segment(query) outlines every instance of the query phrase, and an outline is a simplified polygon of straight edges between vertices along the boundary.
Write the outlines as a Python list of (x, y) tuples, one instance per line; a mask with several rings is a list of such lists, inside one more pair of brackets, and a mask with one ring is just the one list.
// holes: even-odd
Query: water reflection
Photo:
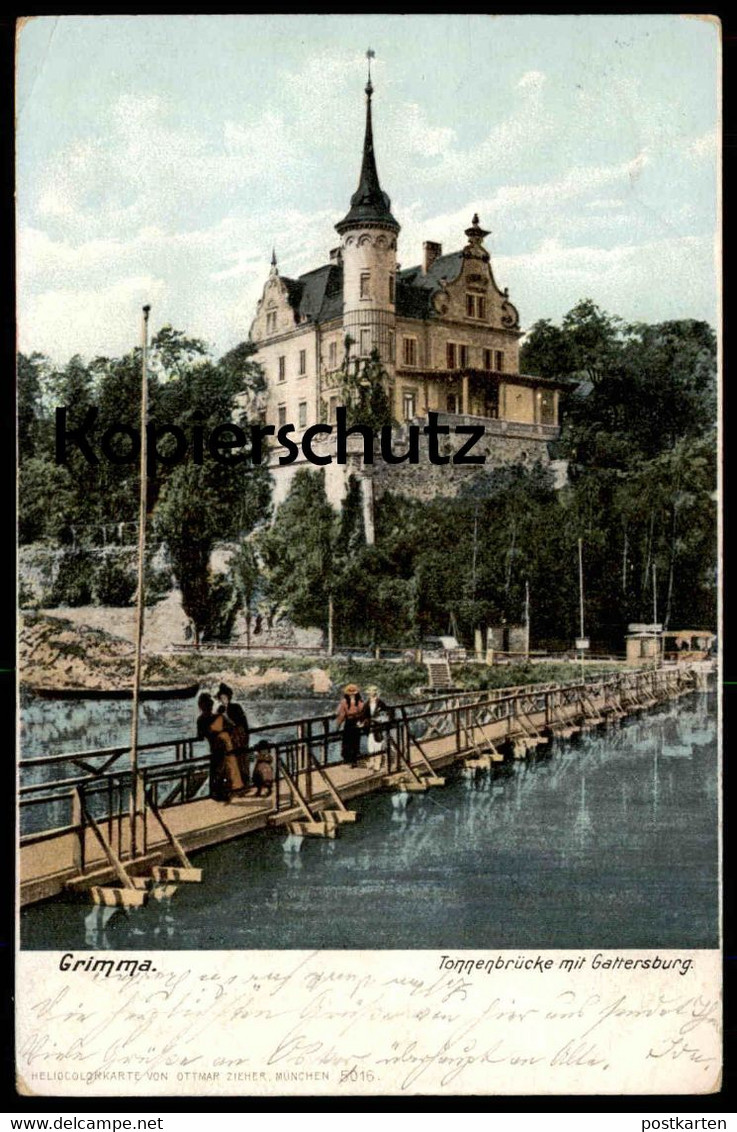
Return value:
[[(127, 746), (130, 740), (131, 704), (125, 701), (105, 701), (91, 700), (69, 701), (33, 698), (22, 706), (20, 716), (21, 749), (23, 758), (59, 754), (110, 747)], [(139, 738), (141, 743), (170, 742), (195, 735), (197, 711), (195, 697), (190, 700), (143, 701), (139, 706)], [(335, 701), (318, 698), (286, 700), (249, 699), (241, 697), (252, 731), (285, 720), (334, 713)]]
[(293, 838), (265, 830), (195, 855), (205, 877), (202, 885), (181, 885), (172, 901), (105, 918), (85, 905), (58, 900), (22, 912), (23, 946), (52, 947), (302, 948), (569, 947), (712, 947), (717, 945), (717, 783), (715, 696), (697, 693), (666, 708), (578, 738), (573, 744), (555, 740), (526, 761), (501, 764), (472, 777), (446, 769), (447, 786), (422, 793), (373, 795), (356, 801), (360, 821), (342, 828), (336, 841)]

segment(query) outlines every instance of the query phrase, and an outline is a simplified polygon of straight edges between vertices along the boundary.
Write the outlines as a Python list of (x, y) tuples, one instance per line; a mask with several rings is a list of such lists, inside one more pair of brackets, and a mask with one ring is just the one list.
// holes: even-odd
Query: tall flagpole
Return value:
[[(583, 583), (582, 548), (582, 539), (578, 538), (579, 581), (580, 613), (580, 635), (582, 642), (584, 637), (584, 606)], [(582, 683), (584, 680), (584, 650), (582, 647), (580, 651), (581, 675)]]
[(664, 650), (664, 633), (658, 634), (657, 623), (658, 625), (657, 596), (656, 565), (657, 563), (653, 562), (652, 569), (653, 609), (653, 627), (656, 638), (657, 652), (658, 659), (656, 667), (663, 667), (663, 659), (660, 652)]
[(138, 547), (138, 582), (137, 587), (132, 717), (131, 722), (131, 779), (130, 818), (131, 858), (138, 856), (138, 830), (140, 814), (145, 816), (138, 767), (138, 744), (140, 688), (144, 610), (145, 537), (147, 503), (147, 434), (148, 412), (148, 377), (147, 370), (149, 305), (145, 305), (143, 309), (140, 432), (140, 481)]

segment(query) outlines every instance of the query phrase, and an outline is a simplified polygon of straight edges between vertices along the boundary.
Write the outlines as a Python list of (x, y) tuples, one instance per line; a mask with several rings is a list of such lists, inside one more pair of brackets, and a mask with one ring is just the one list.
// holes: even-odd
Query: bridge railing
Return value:
[[(637, 670), (603, 675), (568, 684), (525, 685), (512, 688), (444, 693), (393, 705), (393, 719), (384, 725), (390, 737), (387, 753), (390, 773), (401, 769), (401, 758), (410, 759), (412, 738), (455, 735), (455, 751), (461, 752), (467, 730), (477, 725), (544, 713), (545, 723), (553, 722), (558, 710), (582, 705), (582, 696), (654, 694), (670, 680), (687, 681), (688, 672), (669, 670)], [(123, 764), (131, 749), (124, 746), (53, 755), (34, 755), (20, 760), (21, 784), (20, 789), (21, 845), (83, 830), (84, 824), (80, 815), (80, 790), (90, 813), (99, 820), (117, 823), (116, 839), (121, 837), (122, 818), (129, 813), (133, 781), (130, 769)], [(249, 758), (254, 759), (255, 741), (266, 739), (272, 751), (276, 785), (271, 797), (275, 809), (291, 804), (280, 773), (282, 762), (293, 780), (303, 781), (307, 799), (312, 798), (314, 763), (323, 768), (341, 763), (343, 735), (332, 714), (266, 724), (253, 731)], [(209, 757), (205, 741), (192, 736), (171, 741), (140, 744), (139, 766), (145, 790), (151, 789), (156, 806), (166, 808), (206, 797), (209, 789)]]

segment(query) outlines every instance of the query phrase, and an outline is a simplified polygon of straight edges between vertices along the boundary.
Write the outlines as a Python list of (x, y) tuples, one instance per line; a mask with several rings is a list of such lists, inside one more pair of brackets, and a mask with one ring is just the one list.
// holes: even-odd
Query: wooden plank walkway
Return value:
[[(165, 811), (167, 825), (188, 852), (237, 838), (273, 824), (280, 826), (301, 817), (299, 806), (289, 806), (290, 790), (283, 780), (280, 784), (280, 811), (275, 810), (273, 797), (246, 796), (224, 803), (205, 798), (169, 807)], [(80, 838), (74, 833), (65, 832), (53, 839), (31, 843), (21, 848), (20, 873), (21, 906), (59, 894), (78, 873), (81, 854)], [(335, 764), (329, 768), (331, 781), (345, 801), (373, 792), (382, 787), (384, 775), (361, 767), (353, 768), (345, 764)], [(125, 865), (133, 875), (149, 871), (152, 866), (172, 859), (171, 846), (152, 813), (146, 815), (148, 853), (133, 864), (126, 860)], [(113, 879), (113, 873), (92, 830), (85, 830), (85, 883), (105, 883)], [(312, 772), (313, 791), (310, 805), (315, 809), (334, 807), (327, 787), (321, 787), (319, 774)], [(124, 821), (122, 829), (122, 856), (127, 855), (130, 845), (129, 829)], [(304, 791), (306, 775), (303, 771), (298, 784)], [(421, 765), (418, 757), (412, 764)]]
[[(542, 741), (541, 733), (570, 726), (564, 734), (603, 722), (604, 717), (616, 718), (623, 713), (612, 713), (612, 691), (603, 685), (597, 690), (585, 688), (551, 710), (540, 710), (541, 693), (533, 690), (519, 695), (515, 713), (494, 718), (493, 704), (475, 704), (428, 714), (429, 728), (419, 747), (412, 741), (403, 755), (415, 772), (439, 769), (493, 747), (506, 745), (518, 757), (525, 757), (528, 747)], [(272, 797), (247, 796), (223, 803), (204, 797), (165, 807), (163, 811), (167, 825), (188, 853), (257, 831), (304, 818), (285, 779), (280, 777), (278, 810)], [(107, 884), (114, 880), (114, 872), (91, 828), (84, 828), (84, 878), (82, 872), (82, 845), (80, 833), (67, 828), (21, 845), (20, 853), (20, 898), (23, 905), (56, 896), (71, 885)], [(120, 832), (119, 853), (131, 875), (149, 872), (152, 866), (172, 862), (173, 849), (152, 812), (146, 811), (146, 854), (132, 862), (126, 859), (130, 846), (128, 820), (113, 818), (116, 846)], [(333, 763), (325, 767), (332, 783), (344, 802), (387, 788), (386, 773), (367, 767)], [(335, 803), (319, 772), (300, 770), (295, 783), (314, 811), (334, 809)], [(624, 711), (638, 710), (655, 700), (641, 702), (631, 690)], [(666, 695), (677, 695), (688, 689), (678, 682), (678, 687), (666, 687)], [(474, 712), (486, 712), (493, 718), (473, 718)], [(452, 730), (445, 730), (453, 718)], [(104, 829), (108, 819), (101, 819)]]

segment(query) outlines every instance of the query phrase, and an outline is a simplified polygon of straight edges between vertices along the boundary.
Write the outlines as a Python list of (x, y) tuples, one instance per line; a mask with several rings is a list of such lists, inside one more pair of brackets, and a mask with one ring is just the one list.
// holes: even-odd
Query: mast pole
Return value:
[(142, 350), (140, 428), (140, 481), (138, 539), (138, 573), (136, 603), (135, 644), (132, 705), (130, 757), (132, 783), (131, 787), (130, 814), (131, 858), (138, 856), (139, 846), (138, 836), (140, 815), (145, 817), (138, 763), (139, 708), (142, 658), (142, 642), (144, 622), (144, 585), (147, 494), (147, 434), (148, 412), (148, 377), (147, 370), (149, 305), (144, 305), (143, 309), (142, 330)]
[(663, 658), (661, 654), (664, 650), (664, 633), (661, 633), (659, 638), (657, 627), (658, 621), (657, 596), (656, 564), (654, 560), (652, 567), (653, 608), (653, 615), (654, 631), (656, 636), (657, 654), (657, 666), (662, 668), (663, 662)]
[[(579, 537), (578, 542), (579, 583), (580, 613), (580, 636), (583, 641), (584, 635), (584, 606), (583, 583), (582, 550), (582, 539)], [(582, 683), (584, 680), (584, 649), (581, 647), (580, 652), (581, 675)]]

